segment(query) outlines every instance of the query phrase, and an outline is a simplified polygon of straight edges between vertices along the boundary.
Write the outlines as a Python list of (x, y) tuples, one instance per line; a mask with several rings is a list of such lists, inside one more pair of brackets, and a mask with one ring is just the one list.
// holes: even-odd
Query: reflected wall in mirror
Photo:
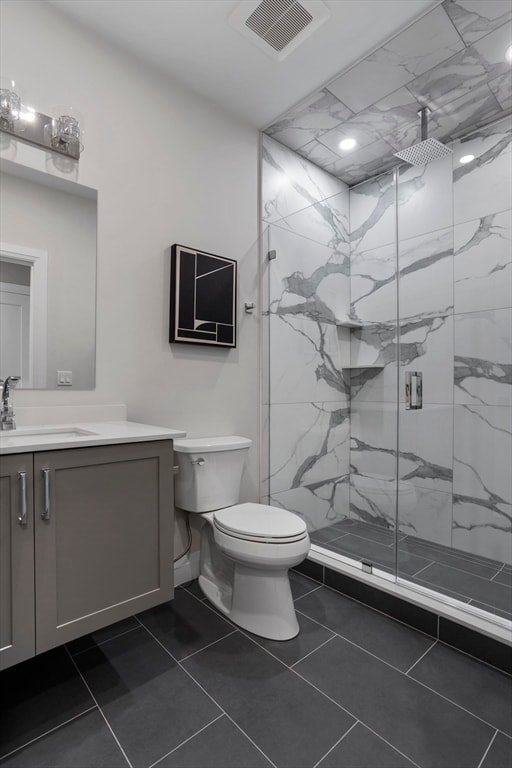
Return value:
[(0, 189), (0, 378), (18, 374), (23, 378), (17, 388), (54, 389), (64, 387), (83, 390), (95, 388), (96, 262), (97, 192), (88, 187), (3, 160), (1, 164)]

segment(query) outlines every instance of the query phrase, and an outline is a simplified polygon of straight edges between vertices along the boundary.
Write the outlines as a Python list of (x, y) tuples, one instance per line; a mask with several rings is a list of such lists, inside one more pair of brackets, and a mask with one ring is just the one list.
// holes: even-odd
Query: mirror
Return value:
[(7, 375), (21, 375), (18, 388), (87, 390), (95, 388), (96, 264), (97, 192), (91, 188), (26, 167), (8, 160), (2, 160), (0, 182), (0, 378), (5, 379)]

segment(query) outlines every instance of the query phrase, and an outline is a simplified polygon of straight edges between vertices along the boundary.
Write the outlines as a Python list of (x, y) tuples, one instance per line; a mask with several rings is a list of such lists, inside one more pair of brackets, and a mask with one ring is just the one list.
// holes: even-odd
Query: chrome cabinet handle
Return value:
[(28, 507), (27, 502), (27, 473), (21, 470), (18, 474), (18, 476), (20, 487), (20, 511), (18, 517), (18, 522), (20, 526), (27, 526), (27, 511)]
[(406, 410), (413, 410), (422, 409), (423, 405), (423, 395), (422, 372), (416, 371), (407, 371), (405, 375), (405, 406)]
[(44, 482), (44, 502), (43, 509), (41, 513), (41, 518), (44, 520), (50, 520), (50, 469), (42, 469), (41, 471), (43, 476)]

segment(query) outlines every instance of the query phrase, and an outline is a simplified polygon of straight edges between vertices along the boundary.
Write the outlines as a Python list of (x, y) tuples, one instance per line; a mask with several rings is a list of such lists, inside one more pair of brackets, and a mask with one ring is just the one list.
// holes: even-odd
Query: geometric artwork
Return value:
[(170, 320), (169, 342), (188, 343), (229, 347), (236, 347), (237, 262), (229, 259), (176, 244), (171, 249)]

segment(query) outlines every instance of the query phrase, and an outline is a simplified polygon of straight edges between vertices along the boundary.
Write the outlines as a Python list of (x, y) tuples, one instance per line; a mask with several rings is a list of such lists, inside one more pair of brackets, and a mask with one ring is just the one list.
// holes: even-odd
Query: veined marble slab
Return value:
[(512, 210), (489, 214), (475, 220), (454, 225), (454, 278), (455, 282), (454, 305), (456, 314), (492, 309), (512, 307), (512, 239), (511, 234)]
[(401, 241), (423, 234), (429, 233), (452, 226), (453, 222), (452, 185), (452, 167), (451, 158), (447, 156), (434, 161), (424, 166), (402, 166), (399, 171), (398, 190), (398, 236)]
[(346, 189), (346, 185), (340, 181), (268, 136), (262, 135), (262, 203), (263, 219), (267, 222), (274, 222), (300, 210), (340, 193)]
[(455, 394), (455, 402), (481, 405), (512, 406), (512, 308), (507, 308), (455, 315), (455, 367), (454, 372)]
[(452, 57), (454, 53), (464, 48), (464, 43), (455, 29), (449, 21), (443, 8), (438, 7), (410, 26), (372, 54), (329, 85), (328, 89), (339, 99), (356, 113), (376, 102), (384, 95), (391, 93), (441, 62)]
[(508, 2), (501, 0), (444, 0), (443, 6), (465, 43), (469, 45), (504, 24), (512, 18), (512, 11)]
[(304, 486), (310, 486), (318, 490), (324, 486), (331, 486), (342, 476), (349, 473), (350, 411), (348, 401), (344, 403), (304, 403), (272, 405), (270, 417), (271, 442), (270, 453), (270, 492), (272, 496), (277, 493)]
[(309, 96), (295, 107), (288, 111), (284, 117), (276, 121), (266, 130), (267, 134), (294, 150), (319, 137), (340, 123), (350, 118), (353, 113), (328, 90), (323, 90)]
[[(454, 145), (453, 166), (454, 223), (458, 224), (498, 212), (509, 210), (512, 206), (512, 120), (509, 118), (474, 134)], [(462, 155), (475, 155), (475, 160), (465, 165), (460, 165), (459, 160)]]

